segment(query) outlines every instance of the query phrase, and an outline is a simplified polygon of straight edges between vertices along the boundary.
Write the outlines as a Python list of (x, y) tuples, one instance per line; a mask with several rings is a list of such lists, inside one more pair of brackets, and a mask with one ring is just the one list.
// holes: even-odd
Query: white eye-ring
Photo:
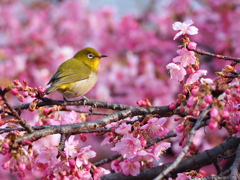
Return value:
[(95, 57), (92, 53), (90, 53), (87, 55), (89, 59), (91, 59)]

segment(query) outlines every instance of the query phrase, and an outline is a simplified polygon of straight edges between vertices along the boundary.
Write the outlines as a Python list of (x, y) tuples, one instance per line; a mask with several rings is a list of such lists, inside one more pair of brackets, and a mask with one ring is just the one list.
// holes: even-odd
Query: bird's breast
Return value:
[(98, 77), (97, 73), (92, 71), (87, 79), (82, 80), (72, 83), (69, 88), (65, 91), (60, 91), (66, 99), (67, 98), (75, 98), (81, 96), (85, 94), (91, 89), (92, 89), (96, 82), (98, 78)]

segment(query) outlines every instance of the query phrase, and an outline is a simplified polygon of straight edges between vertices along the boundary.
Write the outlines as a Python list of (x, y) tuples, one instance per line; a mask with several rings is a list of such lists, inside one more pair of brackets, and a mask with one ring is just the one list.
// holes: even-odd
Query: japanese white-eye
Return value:
[(99, 52), (94, 49), (89, 47), (87, 47), (78, 52), (70, 59), (62, 63), (59, 67), (57, 71), (53, 76), (48, 83), (48, 86), (50, 83), (50, 87), (45, 90), (46, 95), (47, 94), (51, 94), (50, 93), (57, 90), (59, 92), (67, 99), (70, 99), (82, 96), (87, 93), (90, 89), (92, 89), (96, 82), (98, 78), (98, 69), (101, 57), (107, 57), (106, 55), (102, 55), (98, 53)]

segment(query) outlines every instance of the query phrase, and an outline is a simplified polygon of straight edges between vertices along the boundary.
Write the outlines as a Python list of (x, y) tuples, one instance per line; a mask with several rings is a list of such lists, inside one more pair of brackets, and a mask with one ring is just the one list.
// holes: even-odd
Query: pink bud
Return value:
[(44, 115), (48, 115), (51, 111), (51, 109), (49, 108), (44, 108), (42, 112), (43, 112)]
[(77, 162), (73, 159), (70, 159), (68, 160), (70, 167), (75, 167), (76, 163)]
[(210, 115), (212, 118), (216, 118), (218, 116), (218, 112), (219, 113), (217, 108), (215, 107), (213, 107), (210, 111)]
[(142, 100), (138, 100), (137, 103), (140, 107), (148, 106), (147, 105), (147, 103), (146, 102)]
[(2, 165), (3, 169), (7, 170), (8, 168), (9, 170), (9, 166), (10, 162), (8, 162), (10, 161), (6, 162)]
[(4, 145), (2, 145), (4, 149), (9, 149), (9, 145), (6, 141), (5, 143), (2, 144)]
[(85, 166), (86, 170), (90, 170), (91, 168), (91, 163), (89, 163)]
[(28, 92), (24, 91), (22, 94), (24, 98), (27, 98), (28, 96)]
[(45, 92), (45, 88), (42, 88), (42, 87), (38, 89), (39, 94), (40, 93), (44, 93)]
[(226, 94), (230, 94), (231, 92), (231, 90), (230, 89), (226, 89), (225, 92)]
[(183, 92), (183, 94), (186, 94), (184, 95), (188, 94), (188, 90), (186, 89), (184, 89)]
[(86, 134), (80, 134), (80, 138), (84, 143), (87, 139), (87, 138)]
[(18, 99), (20, 102), (24, 102), (24, 98), (21, 94), (20, 96), (19, 94)]
[(221, 113), (221, 116), (224, 118), (228, 118), (229, 116), (229, 112), (225, 110), (224, 109)]
[(192, 50), (196, 49), (196, 45), (198, 45), (194, 42), (190, 42), (188, 45), (188, 48)]
[(20, 163), (19, 166), (19, 170), (21, 171), (25, 171), (26, 167), (27, 166), (23, 163)]
[(183, 113), (185, 112), (185, 110), (184, 106), (181, 106), (180, 108), (180, 112)]
[(208, 124), (208, 127), (212, 130), (216, 129), (218, 125), (218, 123), (216, 121), (210, 120)]
[(170, 110), (174, 110), (176, 108), (176, 104), (175, 103), (171, 103), (169, 106)]
[(31, 141), (27, 140), (26, 140), (23, 142), (27, 145), (30, 145), (31, 143)]
[(140, 135), (139, 139), (143, 148), (144, 147), (147, 145), (147, 142), (143, 136), (144, 135)]
[(19, 94), (19, 93), (18, 89), (14, 88), (12, 89), (11, 90), (12, 94), (15, 96)]
[(195, 88), (191, 90), (191, 94), (194, 96), (197, 96), (197, 94), (199, 91), (199, 89), (197, 88)]
[(13, 81), (14, 85), (20, 85), (21, 84), (19, 80), (17, 80), (17, 79)]
[(33, 99), (34, 97), (35, 99), (36, 95), (35, 93), (31, 93), (30, 95)]
[(205, 101), (208, 103), (212, 103), (212, 99), (213, 101), (212, 96), (213, 95), (208, 94), (205, 96)]

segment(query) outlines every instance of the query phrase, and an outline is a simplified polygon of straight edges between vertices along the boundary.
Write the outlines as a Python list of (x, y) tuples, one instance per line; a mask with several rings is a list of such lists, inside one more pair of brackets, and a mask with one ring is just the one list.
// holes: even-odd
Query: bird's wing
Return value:
[(56, 86), (58, 85), (70, 83), (86, 79), (88, 78), (91, 72), (91, 68), (85, 65), (81, 65), (83, 66), (80, 66), (69, 69), (63, 71), (59, 70), (55, 73), (48, 83), (49, 84), (47, 85), (52, 84), (51, 86)]

